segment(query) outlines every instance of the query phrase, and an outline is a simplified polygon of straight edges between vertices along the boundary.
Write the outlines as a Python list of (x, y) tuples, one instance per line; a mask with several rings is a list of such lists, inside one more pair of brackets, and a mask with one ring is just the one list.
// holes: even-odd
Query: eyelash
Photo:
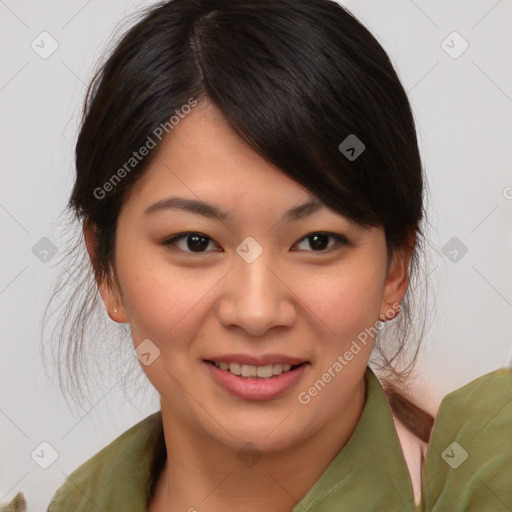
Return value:
[[(320, 231), (310, 233), (301, 238), (297, 243), (300, 243), (316, 235), (326, 235), (332, 238), (337, 242), (331, 247), (325, 250), (316, 251), (312, 250), (305, 252), (310, 252), (322, 254), (329, 254), (341, 246), (351, 245), (346, 237), (342, 235), (334, 233)], [(169, 247), (176, 244), (180, 240), (192, 235), (198, 235), (212, 241), (214, 240), (203, 233), (197, 232), (186, 232), (171, 236), (172, 237), (161, 242), (163, 246)], [(212, 251), (203, 251), (195, 252), (177, 249), (187, 254), (196, 255), (206, 254)]]

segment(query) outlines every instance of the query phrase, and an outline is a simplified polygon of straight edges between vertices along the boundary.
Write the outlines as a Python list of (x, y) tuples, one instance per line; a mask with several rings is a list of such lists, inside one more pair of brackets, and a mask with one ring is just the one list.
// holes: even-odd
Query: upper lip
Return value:
[(214, 356), (203, 359), (206, 361), (236, 363), (247, 365), (261, 366), (283, 364), (297, 365), (307, 361), (305, 359), (278, 354), (268, 354), (257, 356), (253, 356), (245, 354), (223, 354)]

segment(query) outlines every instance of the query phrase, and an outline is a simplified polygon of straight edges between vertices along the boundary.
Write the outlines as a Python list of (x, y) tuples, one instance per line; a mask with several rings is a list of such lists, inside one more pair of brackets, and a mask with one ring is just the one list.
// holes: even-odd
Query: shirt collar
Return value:
[(366, 390), (366, 400), (361, 416), (350, 438), (319, 478), (293, 509), (292, 512), (318, 511), (327, 512), (338, 512), (342, 510), (387, 510), (397, 512), (416, 511), (411, 480), (400, 445), (386, 395), (378, 379), (369, 366), (365, 370)]
[[(304, 512), (308, 511), (337, 512), (341, 510), (390, 510), (403, 512), (419, 510), (414, 505), (413, 492), (409, 474), (394, 425), (389, 405), (382, 386), (373, 371), (367, 366), (364, 376), (366, 383), (366, 400), (361, 416), (350, 438), (314, 484), (293, 508), (292, 512)], [(112, 480), (121, 486), (117, 492), (112, 484), (105, 485), (104, 475), (101, 487), (108, 488), (108, 509), (129, 504), (132, 511), (143, 512), (147, 509), (152, 479), (159, 477), (156, 470), (165, 458), (165, 442), (163, 434), (161, 410), (149, 416), (123, 434), (127, 444), (120, 452), (113, 450), (117, 457), (114, 464), (107, 464), (107, 472)], [(100, 508), (107, 503), (96, 503)]]

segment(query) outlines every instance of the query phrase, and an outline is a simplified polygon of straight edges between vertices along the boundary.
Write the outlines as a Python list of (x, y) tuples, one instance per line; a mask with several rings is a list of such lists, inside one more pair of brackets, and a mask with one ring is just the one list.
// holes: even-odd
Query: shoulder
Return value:
[(462, 387), (455, 390), (445, 396), (442, 401), (438, 415), (446, 409), (470, 412), (472, 410), (488, 410), (491, 412), (495, 405), (506, 403), (511, 396), (512, 388), (512, 368), (506, 368), (504, 367), (481, 376), (475, 379)]
[(62, 486), (57, 490), (50, 503), (47, 512), (60, 512), (97, 510), (97, 507), (108, 509), (120, 500), (126, 500), (131, 497), (137, 500), (144, 498), (145, 482), (139, 478), (146, 475), (150, 462), (149, 458), (150, 454), (146, 448), (153, 437), (158, 423), (161, 419), (161, 414), (159, 410), (145, 418), (130, 428), (74, 470), (66, 479)]
[(510, 511), (512, 504), (512, 493), (510, 484), (512, 461), (512, 368), (502, 368), (479, 377), (444, 397), (435, 420), (422, 473), (422, 484), (426, 510), (477, 511), (483, 510)]

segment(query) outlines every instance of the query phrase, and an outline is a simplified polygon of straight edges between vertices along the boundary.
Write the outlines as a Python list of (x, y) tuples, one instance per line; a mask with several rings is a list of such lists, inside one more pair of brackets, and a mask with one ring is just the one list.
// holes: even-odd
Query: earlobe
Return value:
[(105, 304), (107, 311), (108, 314), (111, 319), (117, 323), (127, 323), (127, 320), (126, 315), (124, 311), (124, 308), (120, 307), (114, 307), (110, 309)]
[[(120, 304), (120, 299), (115, 292), (115, 290), (104, 281), (99, 284), (97, 280), (98, 290), (101, 296), (108, 315), (115, 323), (126, 323), (127, 321), (126, 315), (124, 309)], [(86, 246), (89, 257), (94, 268), (94, 262), (96, 253), (95, 226), (91, 223), (84, 223), (83, 232)]]

